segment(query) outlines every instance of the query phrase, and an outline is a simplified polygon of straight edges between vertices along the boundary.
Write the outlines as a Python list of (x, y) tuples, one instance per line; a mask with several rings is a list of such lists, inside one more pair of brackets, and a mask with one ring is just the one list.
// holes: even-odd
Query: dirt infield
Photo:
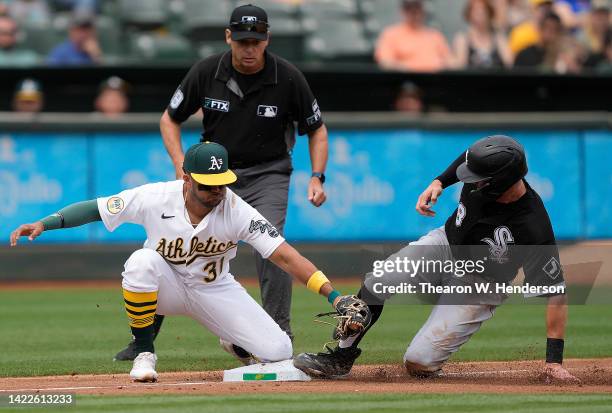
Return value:
[(612, 393), (612, 359), (572, 359), (565, 362), (566, 367), (583, 381), (580, 385), (547, 384), (537, 376), (543, 364), (539, 361), (449, 363), (445, 368), (443, 376), (435, 379), (416, 379), (407, 376), (400, 365), (356, 366), (347, 378), (336, 380), (315, 380), (311, 382), (293, 382), (223, 383), (221, 371), (161, 373), (159, 382), (150, 384), (132, 383), (127, 374), (56, 376), (0, 379), (0, 394), (11, 392), (67, 392), (81, 394), (114, 395), (141, 394), (201, 394), (222, 395), (246, 393), (349, 393), (353, 392), (372, 393), (549, 393)]

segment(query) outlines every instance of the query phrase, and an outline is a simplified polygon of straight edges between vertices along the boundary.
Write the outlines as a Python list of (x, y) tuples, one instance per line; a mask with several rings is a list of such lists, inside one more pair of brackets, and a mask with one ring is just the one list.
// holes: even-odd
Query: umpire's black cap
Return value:
[(261, 8), (250, 4), (248, 4), (235, 8), (230, 17), (229, 28), (231, 32), (231, 39), (237, 41), (247, 39), (254, 39), (264, 41), (268, 39), (268, 30), (269, 26), (267, 13)]

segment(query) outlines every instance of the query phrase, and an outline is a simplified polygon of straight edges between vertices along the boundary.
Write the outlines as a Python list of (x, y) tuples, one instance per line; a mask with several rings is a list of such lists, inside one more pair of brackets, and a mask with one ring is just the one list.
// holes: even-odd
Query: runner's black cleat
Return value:
[(294, 357), (293, 363), (295, 367), (304, 372), (310, 376), (322, 378), (329, 378), (342, 377), (348, 375), (355, 361), (361, 353), (361, 350), (357, 348), (339, 348), (341, 347), (331, 348), (326, 346), (328, 352), (321, 352), (317, 354), (311, 353), (302, 353)]

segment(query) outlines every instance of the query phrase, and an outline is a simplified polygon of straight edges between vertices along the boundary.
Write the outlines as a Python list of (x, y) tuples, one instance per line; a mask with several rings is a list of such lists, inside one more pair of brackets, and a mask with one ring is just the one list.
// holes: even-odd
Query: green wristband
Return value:
[(341, 292), (340, 294), (337, 290), (334, 290), (329, 294), (328, 298), (328, 302), (333, 305), (334, 302), (337, 297), (341, 296)]

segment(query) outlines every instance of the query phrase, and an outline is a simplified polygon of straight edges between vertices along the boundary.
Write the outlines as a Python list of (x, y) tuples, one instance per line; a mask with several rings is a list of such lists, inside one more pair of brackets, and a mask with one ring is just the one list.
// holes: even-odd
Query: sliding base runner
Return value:
[(309, 381), (312, 379), (303, 372), (294, 367), (291, 359), (278, 362), (270, 363), (260, 363), (224, 371), (223, 382), (237, 382), (260, 381)]

